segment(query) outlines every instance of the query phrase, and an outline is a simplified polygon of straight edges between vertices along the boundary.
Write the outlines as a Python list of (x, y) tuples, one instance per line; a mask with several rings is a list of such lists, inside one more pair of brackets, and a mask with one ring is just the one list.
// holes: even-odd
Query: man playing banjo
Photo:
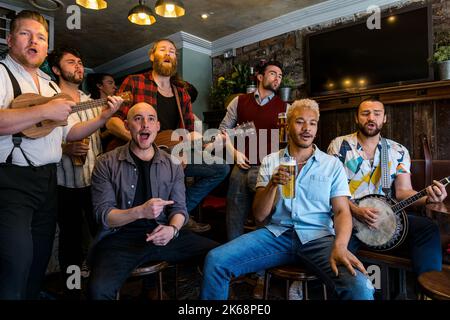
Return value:
[[(371, 195), (380, 195), (388, 197), (393, 183), (395, 194), (391, 197), (399, 202), (416, 194), (412, 187), (410, 173), (410, 158), (408, 150), (402, 145), (391, 140), (382, 138), (380, 132), (387, 119), (383, 103), (376, 98), (371, 97), (362, 101), (357, 108), (355, 118), (359, 130), (352, 134), (335, 138), (328, 147), (328, 153), (334, 155), (343, 163), (348, 178), (350, 190), (352, 197), (350, 204), (355, 226), (362, 224), (369, 232), (373, 230), (375, 235), (386, 226), (383, 226), (385, 213), (378, 205), (369, 206), (361, 204), (361, 207), (356, 204), (360, 198)], [(413, 269), (417, 276), (424, 272), (435, 270), (441, 271), (442, 265), (442, 255), (439, 231), (438, 227), (429, 218), (421, 217), (409, 213), (404, 215), (405, 219), (405, 225), (396, 227), (395, 232), (404, 231), (405, 240), (413, 265)], [(437, 181), (433, 181), (433, 185), (426, 188), (426, 195), (415, 202), (415, 205), (423, 205), (427, 203), (441, 202), (446, 198), (447, 193), (443, 184)], [(360, 238), (354, 234), (348, 248), (352, 251), (357, 250), (362, 243)], [(382, 250), (389, 250), (389, 245), (376, 248)], [(387, 151), (382, 161), (383, 145)], [(372, 202), (376, 204), (377, 200)]]

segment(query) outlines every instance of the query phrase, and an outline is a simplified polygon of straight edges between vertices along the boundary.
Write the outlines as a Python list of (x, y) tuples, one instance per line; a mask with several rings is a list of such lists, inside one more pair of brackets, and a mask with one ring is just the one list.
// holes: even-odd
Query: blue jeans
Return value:
[(328, 236), (302, 244), (293, 230), (288, 230), (277, 238), (266, 228), (262, 228), (243, 235), (236, 239), (210, 251), (206, 258), (204, 269), (204, 274), (200, 298), (207, 300), (226, 300), (228, 296), (230, 278), (245, 274), (286, 264), (302, 263), (317, 274), (328, 287), (333, 289), (340, 299), (373, 300), (374, 289), (369, 278), (357, 270), (356, 276), (352, 276), (344, 266), (338, 266), (339, 275), (335, 276), (331, 269), (329, 259), (334, 241), (334, 236)]
[(247, 170), (242, 169), (235, 165), (232, 171), (229, 181), (229, 187), (227, 196), (226, 211), (226, 219), (227, 239), (230, 241), (238, 237), (244, 233), (244, 225), (247, 217), (251, 209), (255, 191), (257, 177), (259, 172), (259, 166), (251, 166), (251, 168)]
[(186, 167), (184, 172), (186, 177), (195, 177), (195, 182), (193, 185), (186, 188), (186, 204), (188, 213), (194, 209), (203, 199), (207, 195), (221, 182), (226, 178), (230, 170), (229, 164), (223, 164), (223, 159), (218, 159), (214, 164), (205, 164), (203, 160), (201, 164), (188, 164)]
[[(404, 251), (409, 251), (413, 266), (413, 270), (417, 276), (424, 272), (436, 270), (441, 272), (442, 268), (442, 252), (439, 229), (437, 225), (432, 220), (427, 217), (423, 217), (412, 214), (408, 214), (409, 229), (405, 241), (399, 248), (389, 252), (395, 255), (407, 255)], [(356, 252), (363, 243), (353, 235), (349, 243), (349, 250)]]
[(150, 231), (143, 229), (130, 230), (122, 229), (116, 233), (109, 235), (104, 238), (93, 248), (90, 257), (91, 274), (89, 278), (88, 289), (88, 298), (95, 300), (114, 300), (118, 291), (134, 269), (144, 263), (151, 261), (166, 261), (170, 263), (175, 263), (187, 260), (194, 257), (203, 258), (207, 252), (219, 244), (214, 241), (203, 237), (184, 229), (180, 230), (179, 237), (171, 241), (165, 246), (156, 246), (145, 241), (145, 233)]

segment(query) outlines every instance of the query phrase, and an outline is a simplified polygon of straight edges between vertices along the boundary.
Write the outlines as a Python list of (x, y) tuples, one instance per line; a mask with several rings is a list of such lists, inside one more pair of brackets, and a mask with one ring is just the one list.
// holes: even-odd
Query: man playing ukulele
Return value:
[(48, 44), (48, 26), (46, 20), (39, 13), (31, 11), (22, 11), (11, 21), (10, 32), (7, 38), (9, 53), (0, 67), (0, 116), (0, 203), (0, 299), (37, 299), (51, 253), (56, 223), (56, 164), (61, 160), (61, 142), (79, 140), (89, 135), (99, 128), (120, 106), (122, 99), (117, 97), (109, 98), (108, 107), (103, 109), (100, 115), (89, 121), (77, 123), (70, 122), (66, 127), (58, 126), (45, 136), (35, 139), (20, 137), (20, 132), (45, 120), (66, 121), (75, 102), (62, 99), (54, 99), (45, 103), (24, 108), (11, 108), (12, 100), (23, 93), (34, 93), (42, 96), (51, 97), (60, 91), (57, 85), (51, 81), (50, 77), (38, 69), (47, 56)]

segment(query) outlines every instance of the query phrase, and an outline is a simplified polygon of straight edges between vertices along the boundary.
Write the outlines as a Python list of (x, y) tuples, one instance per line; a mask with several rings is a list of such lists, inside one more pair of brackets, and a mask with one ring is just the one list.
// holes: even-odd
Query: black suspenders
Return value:
[[(13, 152), (15, 148), (19, 148), (23, 155), (29, 166), (33, 166), (31, 162), (26, 155), (21, 147), (22, 137), (20, 133), (12, 135), (13, 148), (7, 158), (6, 161), (7, 164), (12, 164), (12, 160)], [(8, 74), (13, 87), (14, 95), (14, 99), (18, 97), (18, 96), (22, 94), (19, 84), (17, 80), (14, 76), (10, 70), (4, 63), (0, 62), (1, 65), (3, 65)]]

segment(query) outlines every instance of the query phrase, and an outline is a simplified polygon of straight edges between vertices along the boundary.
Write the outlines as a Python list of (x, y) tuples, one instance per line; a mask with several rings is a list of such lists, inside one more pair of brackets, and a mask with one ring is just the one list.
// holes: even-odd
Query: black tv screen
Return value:
[(429, 7), (427, 6), (380, 17), (381, 18), (381, 28), (371, 30), (367, 28), (366, 20), (326, 31), (311, 34), (306, 37), (307, 80), (310, 95), (319, 95), (340, 92), (344, 90), (371, 88), (411, 83), (433, 79), (433, 72), (428, 60), (431, 54), (432, 47), (431, 38), (431, 22), (429, 14)]

